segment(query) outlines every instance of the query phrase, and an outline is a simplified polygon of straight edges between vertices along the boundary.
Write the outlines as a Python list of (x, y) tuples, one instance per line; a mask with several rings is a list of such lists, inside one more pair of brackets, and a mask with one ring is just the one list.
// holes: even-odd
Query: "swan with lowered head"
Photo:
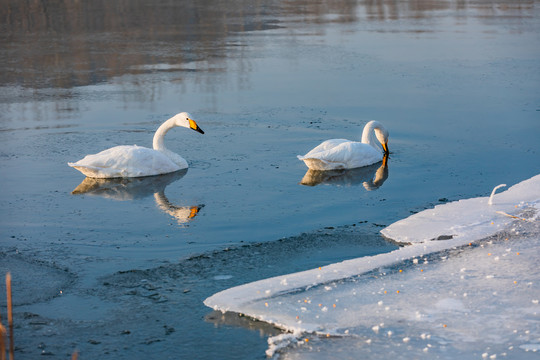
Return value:
[(297, 157), (305, 162), (309, 169), (318, 170), (351, 169), (370, 165), (382, 161), (384, 155), (388, 155), (388, 132), (379, 121), (370, 121), (365, 126), (362, 134), (361, 143), (343, 139), (332, 139), (325, 141), (313, 149), (303, 156), (298, 155)]
[(68, 165), (75, 168), (88, 177), (95, 178), (101, 178), (138, 177), (158, 175), (174, 172), (188, 167), (187, 161), (179, 155), (167, 149), (164, 144), (164, 136), (171, 129), (175, 127), (184, 127), (189, 128), (203, 134), (205, 134), (187, 112), (182, 112), (165, 121), (157, 130), (153, 139), (153, 149), (132, 145), (117, 146), (103, 151), (99, 153), (85, 156), (84, 158), (74, 163), (68, 163)]

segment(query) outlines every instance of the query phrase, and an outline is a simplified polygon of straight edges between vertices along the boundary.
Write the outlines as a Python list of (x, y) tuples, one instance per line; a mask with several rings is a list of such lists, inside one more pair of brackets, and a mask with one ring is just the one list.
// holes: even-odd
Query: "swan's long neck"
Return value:
[(158, 206), (161, 210), (175, 218), (178, 222), (181, 225), (187, 222), (196, 216), (201, 206), (176, 206), (170, 203), (163, 191), (158, 192), (154, 193), (154, 198)]
[(373, 121), (369, 121), (365, 126), (362, 133), (361, 142), (367, 144), (368, 144), (376, 148), (377, 148), (378, 143), (379, 143), (375, 135), (374, 128), (376, 127), (377, 123)]
[(375, 129), (380, 130), (384, 129), (380, 123), (376, 121), (369, 121), (365, 126), (363, 130), (362, 135), (361, 142), (367, 144), (368, 144), (378, 150), (383, 154), (384, 150), (381, 143), (377, 137), (375, 133)]
[(161, 151), (165, 151), (169, 150), (165, 147), (164, 141), (164, 137), (167, 132), (171, 129), (175, 127), (175, 121), (172, 119), (170, 119), (166, 121), (157, 129), (153, 138), (153, 149)]
[(154, 193), (154, 196), (157, 206), (165, 212), (169, 213), (170, 209), (173, 207), (166, 196), (165, 197), (164, 191), (161, 191)]

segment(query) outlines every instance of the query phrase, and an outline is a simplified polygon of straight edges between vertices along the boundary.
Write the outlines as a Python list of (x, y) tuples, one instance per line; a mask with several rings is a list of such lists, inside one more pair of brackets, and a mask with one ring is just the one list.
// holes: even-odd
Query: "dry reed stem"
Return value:
[(6, 360), (6, 349), (5, 345), (6, 329), (5, 329), (0, 320), (0, 360)]
[(530, 221), (530, 220), (516, 216), (506, 213), (502, 211), (496, 211), (496, 213), (509, 217), (520, 220), (525, 221)]
[(6, 349), (5, 344), (6, 330), (2, 323), (2, 321), (1, 312), (0, 315), (0, 360), (6, 360)]
[(7, 315), (8, 319), (9, 335), (10, 340), (9, 349), (9, 359), (12, 360), (14, 359), (14, 346), (13, 329), (13, 325), (12, 302), (11, 279), (11, 274), (8, 272), (6, 275), (6, 281), (7, 303), (7, 309), (8, 313)]

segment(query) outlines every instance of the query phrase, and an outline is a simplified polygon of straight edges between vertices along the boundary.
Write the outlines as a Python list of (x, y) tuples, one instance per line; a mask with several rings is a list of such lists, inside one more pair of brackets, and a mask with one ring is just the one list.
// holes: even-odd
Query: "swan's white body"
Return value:
[(164, 136), (170, 129), (180, 126), (190, 128), (199, 132), (204, 133), (192, 119), (188, 113), (183, 112), (174, 116), (163, 123), (156, 132), (153, 139), (153, 149), (142, 147), (136, 145), (130, 146), (117, 146), (103, 151), (97, 154), (87, 155), (82, 159), (74, 163), (68, 163), (68, 165), (75, 168), (88, 177), (99, 178), (140, 177), (164, 174), (174, 172), (188, 167), (187, 161), (177, 154), (167, 149), (164, 144)]
[(378, 121), (371, 121), (364, 126), (361, 142), (356, 142), (343, 139), (332, 139), (325, 141), (313, 149), (303, 156), (298, 156), (299, 159), (304, 161), (308, 168), (314, 170), (322, 170), (349, 169), (367, 166), (383, 160), (383, 156), (388, 153), (388, 149), (387, 145), (388, 139), (388, 132)]

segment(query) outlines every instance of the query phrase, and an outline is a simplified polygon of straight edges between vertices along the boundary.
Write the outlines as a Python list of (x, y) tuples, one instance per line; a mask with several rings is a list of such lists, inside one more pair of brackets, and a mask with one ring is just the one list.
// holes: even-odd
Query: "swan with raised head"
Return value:
[(186, 160), (179, 155), (167, 149), (164, 144), (164, 136), (171, 129), (175, 127), (184, 127), (189, 128), (203, 134), (204, 132), (191, 117), (188, 113), (182, 112), (165, 121), (157, 130), (153, 138), (153, 149), (132, 145), (117, 146), (103, 151), (99, 153), (85, 156), (84, 158), (74, 163), (68, 163), (68, 165), (78, 170), (88, 177), (95, 178), (119, 178), (151, 176), (169, 173), (188, 168), (188, 164)]
[(361, 142), (357, 142), (344, 139), (332, 139), (325, 141), (313, 149), (303, 156), (297, 155), (298, 159), (303, 160), (310, 170), (322, 170), (349, 169), (367, 166), (382, 161), (384, 155), (388, 155), (388, 132), (380, 122), (376, 121), (369, 121), (364, 128), (362, 134)]

